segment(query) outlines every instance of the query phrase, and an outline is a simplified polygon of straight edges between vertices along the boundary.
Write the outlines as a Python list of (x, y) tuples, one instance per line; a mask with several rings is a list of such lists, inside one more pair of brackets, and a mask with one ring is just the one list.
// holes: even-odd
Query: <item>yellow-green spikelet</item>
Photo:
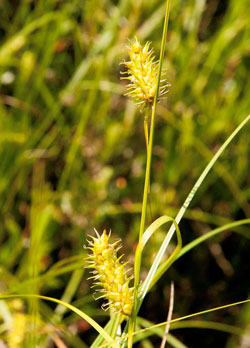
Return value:
[[(128, 76), (121, 78), (131, 80), (127, 87), (128, 91), (125, 95), (130, 96), (133, 100), (139, 104), (148, 105), (152, 105), (154, 100), (155, 95), (157, 86), (158, 72), (158, 63), (153, 55), (153, 51), (150, 47), (150, 43), (148, 41), (143, 47), (139, 42), (136, 36), (134, 40), (131, 44), (128, 49), (130, 61), (121, 63), (127, 67), (127, 73), (122, 72), (122, 74), (127, 74)], [(159, 91), (159, 97), (168, 92), (167, 88), (171, 85), (163, 79), (160, 84)]]
[(8, 337), (8, 347), (11, 348), (17, 348), (21, 347), (23, 341), (25, 337), (27, 320), (25, 313), (18, 312), (13, 315), (13, 320), (12, 327), (9, 332)]
[(117, 250), (121, 247), (117, 246), (118, 242), (109, 245), (109, 239), (110, 235), (107, 235), (105, 229), (100, 237), (97, 232), (97, 237), (89, 236), (94, 240), (89, 242), (88, 249), (92, 250), (92, 254), (88, 256), (87, 261), (88, 259), (89, 264), (86, 268), (93, 268), (93, 276), (89, 277), (96, 280), (93, 286), (99, 286), (103, 289), (97, 289), (103, 293), (99, 298), (105, 298), (109, 301), (102, 306), (106, 309), (113, 308), (116, 312), (120, 312), (127, 316), (131, 315), (133, 303), (133, 288), (129, 287), (129, 283), (132, 278), (127, 276), (127, 272), (125, 269), (125, 265), (120, 262), (121, 257), (117, 258)]

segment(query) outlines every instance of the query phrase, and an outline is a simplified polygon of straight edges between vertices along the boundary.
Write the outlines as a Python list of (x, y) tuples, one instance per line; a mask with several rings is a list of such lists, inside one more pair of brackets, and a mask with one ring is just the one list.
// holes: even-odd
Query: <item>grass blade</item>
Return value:
[[(180, 251), (182, 246), (182, 242), (181, 235), (178, 224), (176, 222), (173, 218), (166, 216), (162, 216), (153, 222), (147, 229), (144, 233), (137, 247), (135, 258), (135, 277), (139, 277), (138, 273), (139, 269), (137, 266), (138, 260), (138, 255), (142, 255), (141, 254), (147, 242), (154, 232), (164, 224), (168, 222), (173, 222), (177, 235), (177, 245), (175, 249), (171, 255), (168, 260), (174, 260), (178, 255)], [(151, 286), (152, 282), (154, 282), (154, 272), (152, 272), (153, 275), (151, 279), (151, 277), (147, 277), (145, 281), (143, 282), (140, 293), (137, 310), (138, 311), (141, 304), (148, 291), (148, 290)], [(167, 244), (168, 245), (173, 235), (170, 237), (169, 232), (165, 239)]]
[(45, 296), (39, 295), (29, 294), (25, 294), (27, 295), (0, 295), (0, 299), (20, 298), (35, 298), (44, 300), (56, 303), (62, 305), (66, 307), (77, 314), (78, 315), (83, 319), (87, 321), (95, 330), (99, 332), (99, 333), (107, 342), (112, 348), (119, 348), (119, 346), (103, 328), (94, 320), (82, 311), (70, 304), (60, 300), (53, 298)]
[[(178, 225), (181, 220), (192, 200), (206, 177), (218, 159), (222, 154), (227, 147), (244, 126), (245, 126), (250, 119), (250, 115), (248, 115), (232, 133), (227, 139), (224, 143), (219, 149), (208, 164), (195, 184), (191, 190), (185, 201), (183, 205), (176, 216), (175, 220)], [(154, 261), (146, 278), (145, 282), (148, 282), (148, 278), (152, 280), (156, 273), (161, 260), (174, 233), (176, 228), (174, 223), (173, 223), (165, 239), (162, 244)]]
[[(90, 347), (91, 348), (97, 348), (102, 344), (103, 340), (103, 338), (101, 334), (99, 334)], [(114, 325), (115, 317), (113, 316), (105, 326), (104, 329), (108, 334), (112, 329), (113, 325)], [(107, 346), (106, 343), (105, 346)]]
[[(185, 320), (193, 317), (202, 315), (213, 312), (215, 311), (224, 309), (243, 304), (248, 303), (250, 302), (250, 299), (246, 299), (248, 300), (245, 300), (217, 307), (202, 311), (186, 315), (182, 317), (174, 319), (150, 326), (147, 328), (139, 330), (134, 332), (133, 335), (134, 336), (141, 334), (148, 331), (154, 330), (158, 328), (164, 327), (167, 323), (171, 324), (171, 328), (173, 323), (177, 323), (177, 322)], [(128, 335), (127, 335), (123, 338), (128, 337)], [(106, 346), (106, 344), (102, 346), (102, 347)]]
[[(135, 337), (134, 342), (138, 342), (144, 340), (144, 339), (153, 335), (157, 335), (157, 336), (162, 338), (164, 334), (164, 330), (161, 328), (156, 328), (151, 331), (147, 331), (140, 334)], [(187, 346), (185, 345), (175, 337), (171, 334), (169, 333), (167, 337), (167, 341), (169, 345), (175, 348), (187, 348)], [(138, 318), (138, 322), (142, 327), (147, 328), (152, 327), (153, 325), (153, 323), (143, 318)]]

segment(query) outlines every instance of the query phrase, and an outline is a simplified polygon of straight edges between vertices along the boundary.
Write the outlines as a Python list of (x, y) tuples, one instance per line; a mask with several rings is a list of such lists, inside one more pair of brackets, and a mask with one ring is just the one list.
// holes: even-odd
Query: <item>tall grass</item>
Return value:
[[(0, 303), (0, 342), (8, 342), (21, 312), (27, 321), (22, 347), (55, 346), (83, 347), (91, 345), (96, 335), (85, 321), (79, 321), (77, 314), (101, 333), (91, 347), (103, 346), (105, 338), (111, 347), (121, 343), (115, 342), (119, 322), (114, 315), (107, 324), (108, 316), (92, 298), (83, 268), (85, 236), (95, 227), (99, 230), (111, 227), (113, 235), (121, 236), (127, 248), (126, 253), (136, 246), (142, 206), (141, 200), (147, 156), (144, 137), (143, 116), (132, 102), (123, 97), (126, 88), (119, 80), (119, 62), (123, 60), (128, 39), (136, 35), (143, 41), (151, 40), (159, 57), (165, 4), (161, 1), (102, 1), (40, 1), (1, 2), (0, 7), (0, 83), (0, 208), (1, 274), (0, 291), (5, 297)], [(161, 61), (172, 86), (167, 99), (157, 105), (154, 146), (152, 141), (152, 156), (150, 203), (154, 224), (145, 208), (145, 227), (141, 228), (141, 240), (139, 247), (142, 253), (140, 274), (143, 299), (139, 298), (140, 311), (133, 332), (152, 325), (151, 329), (134, 337), (144, 347), (158, 345), (160, 339), (150, 340), (148, 335), (162, 335), (164, 331), (153, 327), (153, 322), (165, 322), (168, 308), (168, 285), (173, 278), (176, 286), (174, 313), (176, 317), (248, 298), (250, 285), (246, 276), (249, 244), (249, 138), (247, 129), (237, 128), (250, 111), (249, 86), (249, 39), (250, 35), (248, 2), (232, 0), (224, 7), (221, 2), (190, 1), (172, 2), (165, 56)], [(200, 322), (194, 326), (226, 330), (227, 335), (203, 332), (203, 344), (209, 346), (217, 344), (233, 347), (239, 346), (249, 322), (249, 311), (246, 304), (233, 312), (226, 310), (206, 314), (206, 318), (214, 323)], [(213, 168), (200, 187), (193, 200), (179, 226), (184, 246), (181, 250), (181, 235), (176, 247), (172, 240), (172, 234), (184, 211), (178, 212), (188, 193), (208, 163), (210, 163), (202, 178)], [(172, 332), (175, 324), (171, 324), (167, 342), (174, 347), (200, 346), (200, 334), (195, 330)], [(29, 299), (22, 297), (16, 302), (13, 298), (29, 294)], [(175, 222), (167, 234), (167, 223)], [(162, 310), (159, 315), (153, 309), (160, 306)], [(184, 320), (183, 325), (192, 326), (191, 322)], [(219, 162), (214, 162), (225, 148)], [(159, 296), (163, 300), (154, 304)], [(234, 236), (228, 230), (238, 232)], [(14, 297), (7, 301), (11, 293)]]

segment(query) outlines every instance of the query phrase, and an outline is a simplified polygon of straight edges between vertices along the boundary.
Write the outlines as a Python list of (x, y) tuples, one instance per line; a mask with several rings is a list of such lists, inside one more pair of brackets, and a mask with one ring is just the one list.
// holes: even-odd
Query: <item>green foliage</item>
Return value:
[[(28, 322), (22, 345), (29, 348), (36, 347), (59, 346), (65, 340), (67, 347), (104, 346), (103, 335), (113, 345), (120, 319), (115, 316), (107, 323), (108, 316), (93, 299), (83, 268), (85, 252), (82, 246), (95, 227), (99, 230), (112, 228), (112, 235), (122, 237), (127, 255), (133, 257), (138, 237), (144, 176), (147, 158), (143, 125), (143, 114), (124, 96), (125, 84), (120, 79), (120, 62), (126, 60), (125, 48), (135, 35), (142, 41), (152, 41), (155, 52), (159, 58), (165, 7), (165, 1), (59, 0), (20, 1), (0, 1), (0, 255), (0, 293), (17, 295), (32, 294), (53, 297), (56, 307), (36, 296), (0, 301), (0, 343), (8, 341), (19, 314), (23, 314)], [(249, 0), (212, 1), (172, 0), (163, 68), (171, 85), (167, 97), (157, 105), (151, 176), (150, 203), (152, 218), (148, 207), (142, 235), (149, 231), (150, 239), (143, 251), (140, 272), (145, 292), (151, 288), (142, 306), (136, 330), (153, 325), (145, 319), (160, 322), (166, 321), (168, 302), (168, 284), (173, 278), (176, 288), (174, 313), (179, 316), (248, 298), (250, 290), (247, 268), (249, 244), (250, 191), (249, 186), (249, 123), (237, 136), (225, 150), (222, 157), (210, 166), (208, 175), (185, 213), (180, 229), (184, 246), (179, 255), (168, 256), (181, 246), (180, 238), (176, 248), (170, 231), (160, 223), (156, 230), (152, 224), (159, 216), (179, 224), (179, 219), (174, 219), (197, 179), (218, 149), (249, 113), (250, 66), (249, 61), (250, 26)], [(209, 335), (208, 346), (238, 347), (249, 325), (249, 305), (224, 314), (209, 313), (205, 317), (214, 324), (193, 323), (193, 327), (216, 329), (228, 332), (227, 336)], [(192, 334), (193, 340), (180, 329), (175, 337), (168, 334), (168, 344), (174, 347), (200, 347), (199, 334)], [(102, 335), (96, 338), (96, 333), (84, 319), (89, 318)], [(148, 334), (136, 337), (149, 347)], [(152, 328), (150, 333), (162, 337), (163, 329)], [(150, 288), (173, 263), (171, 268), (155, 287)], [(106, 327), (106, 335), (97, 323)], [(161, 314), (151, 311), (161, 307)], [(159, 248), (163, 253), (155, 256)], [(157, 265), (163, 261), (156, 274)], [(160, 342), (155, 339), (153, 347)], [(229, 231), (238, 232), (234, 236)]]

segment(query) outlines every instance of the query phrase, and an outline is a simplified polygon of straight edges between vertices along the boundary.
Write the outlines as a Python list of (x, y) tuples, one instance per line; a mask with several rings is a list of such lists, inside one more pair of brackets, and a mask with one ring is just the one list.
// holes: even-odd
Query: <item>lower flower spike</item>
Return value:
[(128, 272), (125, 268), (125, 263), (122, 264), (120, 261), (122, 257), (117, 258), (117, 251), (122, 247), (118, 245), (119, 241), (112, 244), (109, 244), (110, 233), (108, 236), (105, 229), (100, 237), (96, 230), (97, 237), (89, 236), (93, 240), (88, 242), (87, 248), (93, 252), (85, 259), (89, 264), (85, 267), (93, 269), (92, 274), (94, 275), (89, 278), (95, 280), (94, 286), (100, 287), (102, 289), (98, 289), (102, 294), (97, 298), (105, 298), (109, 301), (102, 306), (106, 310), (113, 308), (117, 312), (119, 312), (127, 316), (131, 315), (133, 304), (133, 288), (128, 286), (132, 277), (127, 275)]

